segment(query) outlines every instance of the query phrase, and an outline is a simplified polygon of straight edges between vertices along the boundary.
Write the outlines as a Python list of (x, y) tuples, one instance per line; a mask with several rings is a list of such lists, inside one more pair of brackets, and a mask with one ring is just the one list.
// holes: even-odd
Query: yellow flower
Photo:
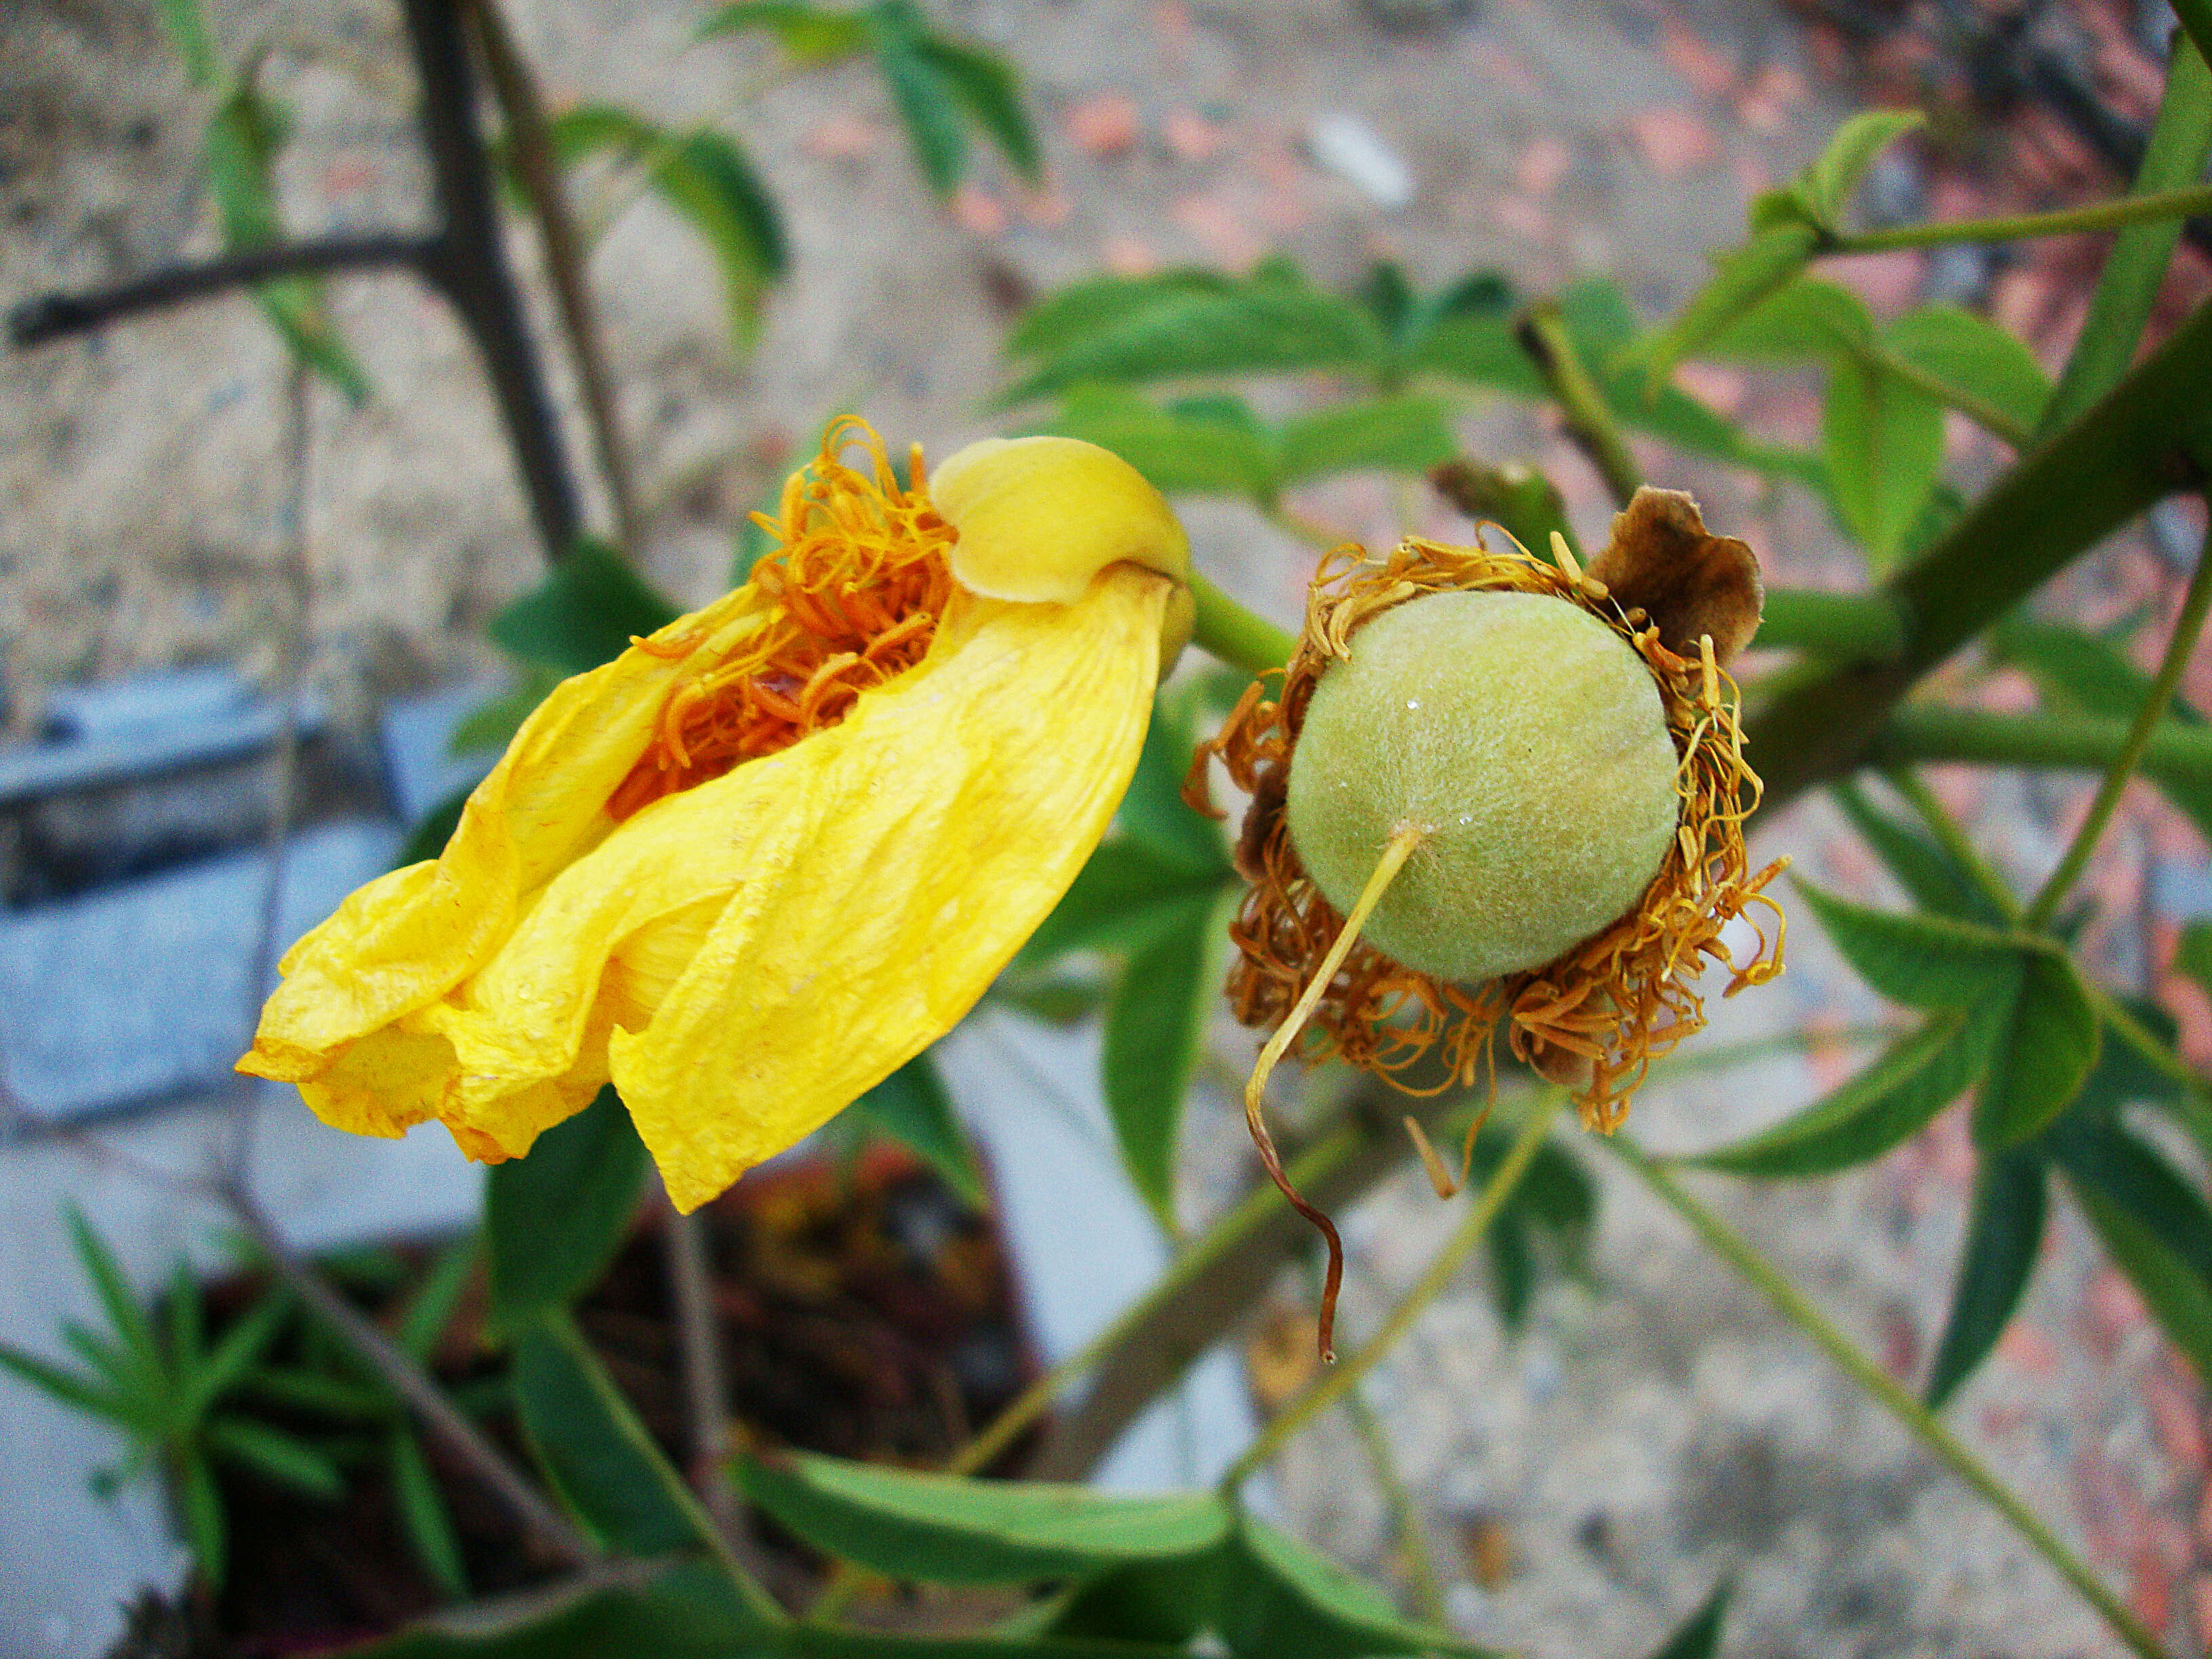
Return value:
[[(917, 446), (909, 489), (899, 487), (873, 434), (855, 421), (831, 429), (818, 459), (788, 482), (773, 530), (782, 544), (744, 586), (554, 690), (472, 796), (443, 855), (371, 882), (289, 952), (241, 1072), (295, 1083), (318, 1116), (343, 1129), (390, 1137), (434, 1117), (473, 1158), (514, 1158), (613, 1082), (680, 1208), (692, 1209), (825, 1121), (957, 1024), (1060, 896), (1103, 834), (1134, 769), (1158, 672), (1189, 635), (1188, 543), (1159, 493), (1108, 451), (1064, 438), (989, 441), (963, 450), (926, 481)], [(864, 472), (839, 459), (857, 435), (873, 463)]]

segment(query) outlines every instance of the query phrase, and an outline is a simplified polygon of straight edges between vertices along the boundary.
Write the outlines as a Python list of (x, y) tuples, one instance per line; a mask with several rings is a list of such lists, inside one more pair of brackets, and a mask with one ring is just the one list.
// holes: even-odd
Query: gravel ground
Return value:
[[(1757, 191), (1799, 165), (1850, 106), (1787, 21), (1763, 7), (1513, 0), (1393, 33), (1346, 1), (939, 5), (937, 15), (1021, 62), (1044, 131), (1050, 183), (1031, 193), (988, 165), (946, 211), (919, 184), (877, 81), (854, 67), (779, 78), (759, 46), (687, 43), (696, 9), (646, 0), (575, 8), (530, 0), (512, 15), (554, 96), (617, 98), (677, 124), (713, 115), (743, 141), (784, 206), (797, 258), (750, 361), (732, 356), (712, 269), (678, 223), (647, 202), (613, 218), (592, 267), (653, 526), (641, 556), (650, 576), (689, 602), (722, 585), (734, 527), (829, 414), (850, 408), (939, 453), (988, 430), (1000, 333), (1022, 297), (1102, 267), (1243, 264), (1279, 248), (1334, 283), (1388, 253), (1427, 284), (1492, 263), (1534, 290), (1589, 270), (1614, 273), (1649, 316), (1681, 300)], [(1502, 1334), (1477, 1273), (1436, 1309), (1372, 1389), (1470, 1632), (1536, 1654), (1641, 1655), (1724, 1573), (1741, 1582), (1731, 1654), (2064, 1654), (2109, 1651), (2112, 1642), (1996, 1517), (1933, 1465), (1607, 1159), (1593, 1155), (1606, 1194), (1590, 1282), (1548, 1288), (1518, 1341)], [(231, 300), (117, 328), (99, 340), (0, 357), (0, 684), (10, 727), (28, 730), (46, 684), (219, 657), (266, 670), (280, 621), (287, 375), (253, 307)], [(379, 277), (336, 290), (337, 315), (377, 388), (360, 410), (315, 394), (309, 450), (312, 672), (343, 713), (487, 665), (477, 625), (533, 579), (538, 559), (467, 343), (437, 304), (404, 279)], [(2212, 1634), (2196, 1513), (2205, 1469), (2203, 1399), (2063, 1205), (2022, 1321), (1949, 1414), (1970, 1441), (2178, 1642)], [(194, 160), (198, 102), (146, 11), (117, 0), (13, 0), (0, 33), (0, 301), (112, 280), (216, 245)], [(1939, 1328), (1972, 1164), (1949, 1120), (1872, 1170), (1804, 1188), (1700, 1187), (1893, 1370), (1915, 1374)], [(414, 223), (424, 210), (388, 8), (307, 0), (214, 8), (227, 51), (267, 44), (269, 82), (297, 117), (282, 182), (295, 231)], [(1834, 1046), (1650, 1089), (1636, 1127), (1656, 1147), (1705, 1146), (1774, 1119), (1843, 1074)], [(1748, 536), (1784, 580), (1842, 584), (1856, 567), (1816, 509), (1743, 477), (1646, 453), (1662, 481), (1696, 489), (1714, 523)], [(1281, 1471), (1286, 1510), (1307, 1534), (1371, 1570), (1392, 1571), (1387, 1522), (1346, 1428), (1331, 1421), (1296, 1446)], [(1417, 1273), (1452, 1217), (1410, 1177), (1352, 1218), (1352, 1336)], [(1881, 1012), (1808, 927), (1795, 933), (1788, 978), (1729, 1007), (1712, 1040), (1859, 1024)], [(1188, 514), (1202, 564), (1241, 596), (1287, 619), (1311, 558), (1239, 507), (1197, 504)], [(2029, 872), (2048, 863), (2069, 791), (1944, 780), (2003, 857)], [(1385, 210), (1309, 159), (1309, 122), (1356, 112), (1411, 169), (1413, 201)], [(1602, 526), (1603, 491), (1577, 455), (1527, 413), (1469, 404), (1469, 443), (1552, 468), (1586, 532)], [(1864, 856), (1824, 809), (1805, 807), (1766, 829), (1762, 849), (1854, 891), (1881, 890)], [(1808, 385), (1704, 372), (1698, 389), (1780, 436), (1809, 437), (1819, 415)], [(2147, 808), (2130, 814), (2099, 892), (2130, 919), (2153, 853), (2203, 854)], [(2147, 553), (2127, 547), (2094, 561), (2074, 589), (2084, 611), (2115, 615), (2166, 580)], [(1301, 508), (1361, 537), (1391, 535), (1402, 505), (1390, 489), (1360, 480), (1310, 492)], [(1194, 1187), (1242, 1164), (1219, 1104), (1193, 1120)], [(1850, 276), (1879, 301), (1909, 299), (1923, 273), (1911, 258), (1856, 263)], [(2128, 921), (2092, 940), (2107, 967), (2139, 978), (2147, 935)], [(1463, 531), (1443, 509), (1414, 504), (1421, 525)], [(1955, 434), (1969, 474), (1990, 456)]]

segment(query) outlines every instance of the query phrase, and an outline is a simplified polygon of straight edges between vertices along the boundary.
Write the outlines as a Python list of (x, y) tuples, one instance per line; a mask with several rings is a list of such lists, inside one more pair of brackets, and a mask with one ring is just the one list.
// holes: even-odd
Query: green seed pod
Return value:
[(1286, 805), (1288, 835), (1309, 875), (1340, 913), (1351, 910), (1395, 834), (1411, 824), (1425, 836), (1369, 918), (1364, 937), (1402, 965), (1437, 978), (1471, 983), (1546, 964), (1635, 906), (1665, 859), (1679, 817), (1677, 759), (1657, 686), (1638, 653), (1601, 620), (1568, 600), (1535, 592), (1478, 591), (1430, 593), (1383, 611), (1351, 636), (1349, 659), (1332, 664), (1316, 684), (1291, 758)]

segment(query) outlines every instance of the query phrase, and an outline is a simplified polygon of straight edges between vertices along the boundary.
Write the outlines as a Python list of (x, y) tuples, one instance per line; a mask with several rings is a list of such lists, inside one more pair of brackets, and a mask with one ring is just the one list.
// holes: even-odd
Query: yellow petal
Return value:
[(1170, 584), (1127, 565), (1108, 571), (1073, 604), (1006, 604), (960, 595), (923, 665), (862, 697), (845, 722), (650, 811), (675, 808), (709, 792), (739, 874), (727, 902), (643, 1030), (617, 1030), (610, 1042), (611, 1071), (675, 1201), (687, 1211), (723, 1190), (745, 1170), (811, 1131), (954, 1025), (1054, 905), (1101, 837), (1132, 774), (1146, 729)]
[(932, 502), (959, 536), (947, 560), (955, 580), (973, 592), (1007, 600), (1073, 602), (1085, 595), (1095, 575), (1114, 563), (1128, 561), (1156, 571), (1187, 588), (1191, 568), (1188, 538), (1160, 492), (1121, 458), (1094, 444), (1054, 435), (981, 441), (959, 451), (933, 472), (928, 482)]

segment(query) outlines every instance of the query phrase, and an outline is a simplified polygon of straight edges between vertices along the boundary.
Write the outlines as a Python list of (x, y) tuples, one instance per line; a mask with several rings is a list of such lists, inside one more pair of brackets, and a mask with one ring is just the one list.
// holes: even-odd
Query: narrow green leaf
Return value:
[(328, 1502), (342, 1497), (346, 1488), (343, 1474), (324, 1453), (283, 1430), (244, 1418), (216, 1418), (207, 1424), (203, 1435), (209, 1449), (295, 1492)]
[(183, 59), (189, 79), (195, 88), (205, 88), (214, 81), (217, 66), (215, 47), (201, 0), (155, 0), (155, 11)]
[(781, 1632), (766, 1632), (743, 1603), (720, 1568), (703, 1563), (681, 1565), (647, 1583), (517, 1598), (504, 1607), (472, 1608), (465, 1626), (458, 1630), (449, 1622), (419, 1626), (346, 1651), (347, 1659), (759, 1659), (789, 1651)]
[(264, 1401), (294, 1410), (303, 1410), (349, 1420), (380, 1420), (394, 1415), (396, 1399), (387, 1389), (292, 1366), (256, 1366), (240, 1378), (241, 1391)]
[(565, 1306), (596, 1282), (629, 1230), (640, 1200), (647, 1163), (646, 1151), (613, 1088), (603, 1088), (590, 1108), (541, 1134), (528, 1157), (495, 1164), (487, 1178), (485, 1229), (493, 1307), (500, 1324), (517, 1330), (543, 1310)]
[(273, 1289), (264, 1292), (255, 1304), (231, 1324), (201, 1364), (196, 1365), (186, 1381), (185, 1409), (187, 1418), (198, 1416), (238, 1384), (249, 1368), (255, 1364), (290, 1316), (295, 1307), (289, 1294)]
[(482, 1233), (472, 1230), (449, 1242), (434, 1258), (408, 1305), (395, 1335), (398, 1346), (417, 1361), (427, 1360), (448, 1324), (477, 1260), (482, 1244)]
[(2045, 1127), (2077, 1094), (2099, 1055), (2100, 1019), (2070, 958), (2060, 953), (2024, 952), (2024, 973), (2006, 1038), (1999, 1043), (1971, 1117), (1974, 1141), (1987, 1152), (2018, 1146)]
[(2005, 1029), (2011, 1007), (2009, 987), (1970, 1008), (1941, 1010), (1839, 1088), (1766, 1131), (1698, 1158), (1698, 1164), (1740, 1174), (1780, 1178), (1829, 1175), (1875, 1159), (1917, 1133), (1978, 1079)]
[(1827, 280), (1799, 274), (1731, 319), (1704, 344), (1701, 356), (1757, 362), (1827, 361), (1837, 354), (1867, 350), (1875, 342), (1875, 324), (1864, 302), (1851, 290)]
[(1951, 1306), (1924, 1384), (1923, 1399), (1931, 1410), (1941, 1409), (1992, 1351), (2019, 1304), (2034, 1269), (2045, 1225), (2048, 1195), (2040, 1152), (2023, 1147), (1986, 1155), (1978, 1168)]
[(1801, 880), (1795, 885), (1833, 943), (1863, 979), (1888, 1001), (1928, 1010), (1983, 1002), (2016, 985), (2020, 970), (2016, 942), (1996, 930), (1942, 916), (1881, 911), (1843, 900)]
[(1933, 306), (1910, 311), (1892, 322), (1881, 335), (1882, 349), (1970, 398), (1984, 401), (2021, 431), (2033, 432), (2051, 392), (2051, 381), (2029, 349), (2011, 333), (1978, 314), (1951, 306)]
[(1132, 781), (1118, 809), (1115, 822), (1120, 830), (1154, 852), (1199, 871), (1210, 871), (1224, 879), (1231, 873), (1220, 823), (1190, 807), (1181, 793), (1195, 750), (1192, 714), (1174, 694), (1165, 694), (1157, 702)]
[(933, 36), (919, 42), (916, 50), (934, 69), (1021, 177), (1033, 185), (1042, 181), (1042, 157), (1035, 131), (1023, 106), (1018, 76), (1010, 64), (996, 56)]
[(158, 1378), (167, 1370), (152, 1323), (130, 1287), (118, 1262), (80, 1212), (72, 1206), (67, 1218), (74, 1247), (87, 1275), (95, 1291), (111, 1328), (121, 1340), (124, 1351), (137, 1370), (152, 1378)]
[(1713, 255), (1716, 274), (1673, 321), (1652, 337), (1644, 354), (1644, 367), (1648, 386), (1655, 391), (1665, 384), (1674, 366), (1802, 271), (1818, 241), (1820, 232), (1810, 224), (1790, 223), (1758, 232), (1743, 246)]
[(458, 1600), (467, 1594), (468, 1583), (459, 1543), (444, 1499), (411, 1427), (403, 1425), (393, 1427), (387, 1440), (386, 1462), (401, 1521), (417, 1559), (446, 1595)]
[[(2124, 378), (2132, 362), (2184, 227), (2181, 220), (2166, 219), (2123, 228), (2113, 238), (2086, 319), (2042, 416), (2042, 430), (2052, 432), (2071, 422)], [(2212, 81), (2198, 45), (2185, 37), (2178, 42), (2171, 57), (2164, 94), (2130, 194), (2145, 194), (2187, 186), (2201, 180), (2212, 148)]]
[(1405, 1620), (1381, 1593), (1297, 1540), (1249, 1515), (1240, 1515), (1223, 1576), (1216, 1632), (1239, 1659), (1346, 1659), (1350, 1656), (1437, 1652), (1481, 1656), (1489, 1651), (1447, 1631)]
[(2126, 1273), (2166, 1334), (2203, 1377), (2212, 1377), (2212, 1213), (2191, 1187), (2147, 1145), (2113, 1126), (2079, 1123), (2069, 1118), (2063, 1133), (2054, 1133), (2050, 1142), (2057, 1165), (2067, 1177), (2069, 1189), (2115, 1263)]
[(198, 1577), (211, 1591), (220, 1591), (224, 1583), (227, 1566), (227, 1525), (220, 1490), (208, 1461), (197, 1452), (186, 1452), (176, 1469), (176, 1499), (185, 1540), (191, 1551)]
[(1840, 521), (1865, 550), (1872, 567), (1880, 573), (1895, 561), (1938, 478), (1943, 455), (1942, 406), (1924, 392), (1855, 359), (1839, 357), (1831, 364), (1823, 419), (1824, 454), (1828, 465), (1832, 498)]
[[(917, 162), (932, 191), (940, 198), (951, 198), (967, 168), (968, 144), (951, 82), (909, 37), (878, 27), (874, 35), (875, 59), (904, 125)], [(879, 17), (884, 9), (879, 5), (872, 10)]]
[(1926, 117), (1918, 111), (1869, 110), (1852, 115), (1838, 129), (1820, 157), (1808, 166), (1801, 177), (1802, 197), (1815, 222), (1835, 229), (1843, 210), (1869, 167), (1882, 150), (1909, 132), (1925, 125)]
[(1198, 416), (1184, 410), (1158, 408), (1137, 393), (1119, 386), (1093, 386), (1071, 392), (1059, 414), (1033, 429), (1092, 442), (1121, 456), (1164, 494), (1212, 493), (1265, 499), (1278, 485), (1271, 434), (1248, 410), (1241, 422)]
[(921, 1637), (803, 1625), (795, 1626), (789, 1638), (789, 1651), (801, 1659), (1174, 1659), (1186, 1651), (1181, 1646), (1109, 1639), (988, 1636)]
[(1108, 1564), (1192, 1555), (1215, 1545), (1229, 1528), (1229, 1511), (1211, 1492), (1133, 1498), (1103, 1493), (1085, 1486), (978, 1480), (853, 1463), (818, 1455), (798, 1455), (773, 1464), (744, 1458), (736, 1469), (747, 1493), (784, 1527), (830, 1554), (902, 1579), (948, 1583), (1018, 1583), (1081, 1575)]
[(514, 1349), (514, 1384), (518, 1412), (530, 1442), (550, 1480), (582, 1521), (608, 1545), (626, 1553), (647, 1557), (700, 1547), (712, 1538), (712, 1525), (564, 1311), (544, 1311), (522, 1330)]
[(1105, 1100), (1124, 1166), (1136, 1188), (1171, 1236), (1178, 1231), (1174, 1211), (1174, 1172), (1182, 1110), (1218, 987), (1214, 969), (1214, 907), (1193, 905), (1183, 923), (1128, 960), (1107, 1011), (1101, 1073)]
[(1831, 785), (1831, 793), (1859, 834), (1917, 906), (1923, 910), (1992, 928), (2004, 925), (2005, 918), (1970, 874), (1929, 836), (1875, 807), (1856, 783), (1847, 779)]
[(1073, 950), (1117, 949), (1138, 952), (1183, 925), (1193, 908), (1209, 907), (1227, 878), (1220, 869), (1202, 869), (1163, 854), (1132, 836), (1103, 842), (1016, 959), (1019, 965), (1035, 967)]
[(118, 1417), (117, 1398), (86, 1378), (12, 1346), (0, 1345), (0, 1367), (59, 1403), (98, 1417), (115, 1421)]
[(927, 1163), (964, 1202), (980, 1210), (988, 1206), (988, 1200), (973, 1151), (961, 1127), (950, 1095), (933, 1061), (926, 1052), (909, 1060), (853, 1103), (854, 1107), (877, 1130), (908, 1148)]
[(678, 617), (678, 609), (645, 583), (611, 546), (594, 537), (583, 537), (555, 564), (540, 586), (508, 605), (490, 620), (486, 631), (495, 644), (525, 659), (570, 674), (586, 672), (620, 655), (634, 635), (649, 635)]
[(866, 21), (856, 14), (836, 11), (793, 0), (739, 0), (719, 8), (698, 27), (697, 39), (759, 29), (773, 33), (783, 51), (805, 67), (818, 67), (866, 50), (870, 39)]
[(1438, 399), (1419, 396), (1403, 396), (1336, 404), (1285, 422), (1280, 433), (1279, 477), (1287, 484), (1348, 471), (1373, 470), (1421, 474), (1458, 453), (1445, 404)]
[(1726, 1613), (1734, 1592), (1734, 1579), (1723, 1579), (1702, 1606), (1686, 1619), (1652, 1656), (1650, 1659), (1714, 1659), (1719, 1651)]

